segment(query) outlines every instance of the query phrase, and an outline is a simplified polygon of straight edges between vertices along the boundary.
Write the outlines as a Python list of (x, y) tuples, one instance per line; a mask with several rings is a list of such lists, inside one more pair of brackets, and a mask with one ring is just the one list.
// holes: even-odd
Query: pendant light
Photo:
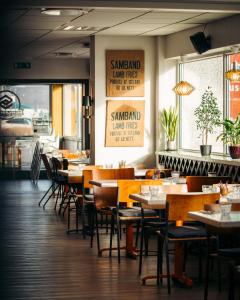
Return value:
[[(186, 96), (191, 94), (195, 88), (188, 82), (186, 81), (181, 80), (183, 81), (178, 82), (173, 89), (173, 90), (177, 95), (182, 96)], [(184, 63), (185, 59), (183, 55), (182, 57), (181, 55), (180, 62)]]
[(236, 55), (239, 51), (239, 47), (238, 46), (234, 46), (233, 48), (232, 46), (232, 51), (234, 55), (234, 58), (233, 67), (225, 73), (225, 78), (231, 82), (240, 82), (240, 70), (238, 69), (238, 65), (236, 59)]

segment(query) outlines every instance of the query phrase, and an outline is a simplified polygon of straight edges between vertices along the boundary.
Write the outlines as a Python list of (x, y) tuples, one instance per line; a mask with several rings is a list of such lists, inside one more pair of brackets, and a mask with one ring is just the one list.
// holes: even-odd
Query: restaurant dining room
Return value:
[(0, 243), (1, 247), (0, 298), (4, 300), (93, 300), (97, 299), (128, 300), (165, 300), (182, 298), (188, 300), (240, 300), (240, 24), (240, 0), (163, 1), (159, 0), (104, 1), (92, 0), (81, 1), (73, 0), (53, 1), (3, 0), (0, 4), (0, 197)]

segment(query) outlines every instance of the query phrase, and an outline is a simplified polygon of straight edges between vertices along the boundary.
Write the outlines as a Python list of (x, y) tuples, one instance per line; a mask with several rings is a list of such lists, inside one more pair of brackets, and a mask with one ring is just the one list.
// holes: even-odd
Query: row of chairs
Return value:
[[(114, 232), (116, 231), (117, 240), (118, 260), (120, 263), (120, 243), (121, 223), (132, 221), (138, 222), (141, 221), (141, 235), (140, 248), (139, 273), (141, 275), (143, 250), (143, 243), (145, 235), (148, 231), (149, 226), (153, 226), (158, 237), (158, 262), (157, 283), (161, 282), (161, 277), (166, 277), (168, 282), (168, 291), (170, 294), (170, 273), (168, 251), (168, 242), (177, 240), (186, 242), (190, 240), (206, 240), (206, 233), (204, 227), (199, 227), (197, 233), (195, 228), (189, 231), (192, 226), (182, 227), (178, 228), (173, 226), (173, 224), (174, 218), (171, 214), (172, 211), (181, 213), (184, 207), (177, 207), (183, 205), (188, 207), (187, 210), (198, 210), (202, 208), (202, 201), (199, 209), (200, 199), (188, 201), (199, 205), (192, 208), (187, 205), (187, 198), (186, 194), (180, 201), (179, 195), (169, 195), (167, 200), (170, 206), (162, 210), (158, 210), (158, 213), (150, 208), (142, 207), (143, 208), (135, 207), (131, 209), (121, 208), (118, 201), (125, 199), (121, 199), (119, 191), (124, 191), (124, 197), (131, 193), (136, 193), (140, 192), (140, 185), (134, 188), (135, 182), (129, 182), (125, 179), (134, 180), (134, 170), (130, 168), (129, 169), (109, 170), (100, 169), (102, 166), (92, 166), (83, 171), (83, 191), (82, 195), (78, 197), (76, 203), (80, 204), (76, 212), (83, 217), (86, 210), (83, 207), (83, 203), (90, 207), (91, 217), (89, 218), (91, 229), (91, 245), (92, 245), (94, 234), (94, 229), (96, 228), (98, 250), (99, 254), (101, 253), (99, 229), (99, 217), (105, 216), (110, 219), (110, 238), (109, 257), (112, 253), (112, 241)], [(222, 182), (231, 182), (231, 177), (207, 177), (191, 176), (187, 178), (188, 190), (193, 192), (200, 191), (203, 184), (212, 184)], [(92, 179), (119, 179), (119, 188), (105, 188), (92, 187), (88, 181)], [(163, 245), (165, 245), (166, 263), (166, 267), (167, 271), (166, 276), (162, 274)], [(63, 181), (57, 182), (58, 176), (56, 172), (52, 172), (53, 177), (47, 176), (60, 186), (63, 187), (67, 183)], [(151, 172), (148, 172), (147, 176), (152, 177)], [(176, 205), (176, 209), (172, 210), (173, 204)], [(213, 198), (210, 200), (214, 202), (218, 199)], [(93, 194), (88, 192), (93, 188)], [(129, 186), (133, 188), (127, 192)], [(48, 198), (44, 205), (48, 202), (50, 198)], [(121, 179), (124, 179), (121, 185)], [(176, 216), (177, 220), (180, 216)], [(55, 206), (57, 205), (57, 200)]]

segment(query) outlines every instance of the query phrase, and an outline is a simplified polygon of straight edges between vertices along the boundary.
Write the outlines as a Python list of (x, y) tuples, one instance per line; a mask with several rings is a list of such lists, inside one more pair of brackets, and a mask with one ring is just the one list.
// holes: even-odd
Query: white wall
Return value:
[(176, 83), (177, 77), (176, 79), (177, 71), (177, 60), (173, 59), (165, 59), (165, 45), (166, 37), (160, 37), (160, 35), (157, 39), (157, 48), (156, 63), (157, 67), (156, 74), (156, 96), (157, 100), (156, 107), (156, 130), (157, 134), (156, 145), (156, 150), (162, 150), (166, 149), (166, 141), (164, 131), (161, 125), (159, 120), (160, 112), (163, 108), (167, 108), (171, 106), (176, 106), (176, 95), (172, 90)]
[[(117, 165), (119, 161), (123, 159), (127, 161), (127, 164), (144, 163), (149, 167), (153, 166), (155, 162), (155, 103), (156, 99), (155, 94), (155, 69), (156, 65), (155, 46), (155, 38), (151, 37), (101, 36), (96, 36), (92, 45), (95, 45), (94, 53), (95, 57), (91, 63), (92, 79), (94, 83), (95, 97), (94, 95), (95, 103), (95, 164), (103, 164), (111, 162)], [(105, 142), (106, 108), (106, 99), (118, 99), (120, 98), (106, 98), (106, 70), (105, 51), (106, 49), (144, 50), (145, 54), (145, 121), (144, 147), (105, 147), (104, 142)], [(123, 97), (120, 99), (144, 99), (143, 97)]]
[(89, 68), (89, 59), (66, 59), (61, 58), (57, 59), (43, 59), (35, 60), (31, 61), (31, 69), (14, 69), (13, 67), (14, 61), (1, 62), (0, 75), (0, 79), (24, 79), (35, 80), (42, 79), (40, 80), (49, 79), (88, 79), (90, 71)]

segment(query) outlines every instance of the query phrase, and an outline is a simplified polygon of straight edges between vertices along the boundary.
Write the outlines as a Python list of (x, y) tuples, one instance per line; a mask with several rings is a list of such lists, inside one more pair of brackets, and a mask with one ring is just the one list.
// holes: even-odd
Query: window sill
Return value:
[(212, 162), (230, 165), (239, 166), (240, 166), (240, 159), (233, 159), (227, 156), (223, 155), (213, 155), (204, 157), (200, 154), (191, 152), (183, 151), (156, 151), (155, 154), (158, 155), (163, 155), (167, 156), (183, 158), (196, 160), (201, 161)]

